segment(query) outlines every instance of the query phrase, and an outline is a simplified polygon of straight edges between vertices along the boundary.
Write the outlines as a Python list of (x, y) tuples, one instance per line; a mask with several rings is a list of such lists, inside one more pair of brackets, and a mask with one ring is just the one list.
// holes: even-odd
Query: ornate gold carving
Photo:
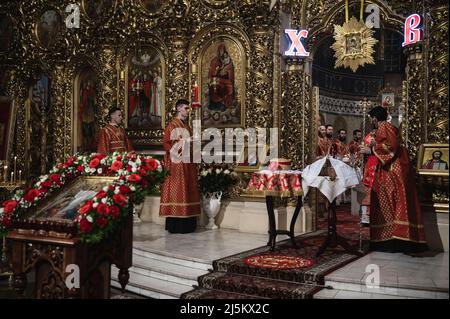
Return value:
[(448, 70), (448, 62), (449, 56), (448, 49), (449, 45), (448, 38), (448, 31), (449, 25), (448, 18), (448, 4), (436, 7), (431, 10), (431, 16), (428, 47), (429, 48), (428, 61), (428, 99), (426, 116), (427, 116), (426, 124), (427, 130), (427, 142), (432, 143), (449, 143), (449, 124), (448, 111), (447, 107), (449, 102), (448, 93), (449, 95), (449, 73), (442, 70)]
[(334, 27), (334, 37), (335, 41), (332, 46), (335, 51), (334, 55), (336, 58), (335, 69), (341, 66), (350, 68), (354, 73), (361, 66), (368, 64), (374, 64), (375, 62), (373, 57), (374, 51), (373, 46), (379, 41), (372, 37), (374, 33), (374, 31), (368, 28), (363, 21), (359, 21), (353, 16), (349, 21), (344, 23), (342, 26), (336, 25)]

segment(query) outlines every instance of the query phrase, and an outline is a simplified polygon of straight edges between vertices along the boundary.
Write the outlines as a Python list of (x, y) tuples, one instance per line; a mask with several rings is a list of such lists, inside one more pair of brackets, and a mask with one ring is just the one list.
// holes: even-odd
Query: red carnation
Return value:
[(113, 194), (113, 199), (115, 203), (121, 206), (125, 206), (126, 204), (126, 197), (124, 195), (120, 194), (115, 194), (114, 196)]
[(91, 160), (89, 164), (89, 167), (92, 168), (97, 168), (100, 162), (101, 161), (97, 158), (95, 158)]
[(159, 165), (158, 164), (157, 160), (156, 160), (152, 158), (148, 159), (146, 159), (146, 165), (149, 170), (153, 171), (157, 169)]
[(67, 166), (71, 166), (74, 162), (75, 161), (75, 157), (72, 156), (68, 158), (67, 163), (66, 161)]
[(100, 228), (104, 228), (105, 227), (107, 223), (107, 219), (103, 217), (100, 217), (96, 219), (96, 223)]
[(107, 196), (107, 193), (103, 190), (100, 191), (96, 194), (96, 198), (101, 199)]
[(112, 206), (108, 206), (108, 215), (111, 215), (114, 219), (118, 217), (120, 213), (120, 210), (117, 206), (113, 205)]
[(108, 156), (105, 154), (99, 154), (94, 157), (95, 158), (99, 159), (99, 161)]
[(5, 214), (9, 214), (13, 212), (18, 205), (18, 202), (14, 200), (9, 200), (4, 203), (4, 212)]
[(80, 222), (80, 231), (86, 233), (91, 232), (93, 227), (92, 226), (87, 219), (82, 219)]
[(35, 188), (31, 189), (23, 196), (23, 199), (29, 202), (33, 202), (40, 194), (41, 192), (37, 189), (33, 189)]
[(48, 188), (50, 188), (52, 186), (52, 182), (48, 180), (45, 181), (41, 183), (41, 187)]
[(61, 185), (61, 174), (52, 174), (49, 176), (50, 180), (59, 185)]
[(121, 161), (122, 159), (122, 155), (121, 157), (120, 155), (116, 157), (117, 162), (118, 161)]
[(107, 210), (108, 208), (106, 204), (100, 203), (99, 203), (96, 208), (97, 212), (102, 215), (103, 215), (107, 214)]
[(127, 194), (131, 192), (131, 190), (129, 186), (125, 185), (121, 185), (120, 187), (119, 185), (119, 189), (120, 193), (125, 194)]
[(79, 210), (79, 214), (82, 215), (86, 214), (87, 213), (92, 210), (93, 206), (93, 201), (91, 200), (87, 201)]
[(77, 167), (77, 171), (80, 173), (83, 172), (84, 169), (82, 165), (78, 165)]
[(141, 177), (137, 174), (132, 174), (128, 177), (128, 181), (130, 182), (139, 183), (141, 181)]
[(123, 168), (123, 163), (120, 161), (114, 161), (111, 166), (111, 170), (116, 172), (121, 169)]

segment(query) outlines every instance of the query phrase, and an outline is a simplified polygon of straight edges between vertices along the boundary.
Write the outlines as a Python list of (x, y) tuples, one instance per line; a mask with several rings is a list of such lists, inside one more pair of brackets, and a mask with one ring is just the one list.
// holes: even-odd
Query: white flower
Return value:
[(212, 169), (210, 167), (207, 171), (208, 174), (212, 173)]
[(101, 199), (101, 202), (104, 204), (108, 203), (107, 202), (107, 198), (105, 197)]
[(142, 163), (140, 158), (137, 158), (136, 163), (136, 164), (140, 165)]
[(223, 170), (218, 168), (215, 170), (216, 174), (220, 174), (222, 171)]
[(132, 172), (136, 172), (137, 170), (136, 166), (132, 166)]
[(98, 204), (96, 201), (93, 205), (93, 208), (95, 208), (99, 205)]
[(207, 171), (202, 171), (201, 174), (201, 176), (205, 176), (209, 174), (208, 173)]
[(37, 182), (36, 185), (37, 188), (39, 188), (41, 184), (41, 182)]
[(116, 187), (114, 191), (114, 194), (119, 194), (120, 192), (119, 188)]
[(93, 222), (93, 218), (91, 216), (87, 216), (86, 218), (88, 221), (88, 222), (92, 223)]
[(104, 165), (105, 164), (106, 164), (105, 158), (103, 158), (100, 162), (100, 164)]
[(124, 171), (123, 169), (119, 169), (118, 171), (118, 175), (122, 175)]
[(95, 173), (96, 171), (96, 169), (95, 168), (91, 168), (90, 171), (91, 173)]
[(230, 174), (230, 172), (227, 168), (224, 172), (224, 174), (228, 174), (226, 175)]
[(98, 168), (97, 171), (100, 175), (102, 172), (102, 168)]
[(160, 164), (157, 169), (158, 172), (161, 172), (162, 171), (162, 167)]
[(85, 172), (88, 173), (90, 172), (90, 168), (89, 167), (85, 167)]
[(130, 189), (133, 193), (136, 189), (135, 186), (130, 186)]
[(4, 212), (4, 208), (2, 208), (4, 207), (0, 208), (0, 214), (3, 214)]
[(106, 186), (101, 189), (106, 192), (107, 192), (109, 188), (107, 187), (109, 186)]

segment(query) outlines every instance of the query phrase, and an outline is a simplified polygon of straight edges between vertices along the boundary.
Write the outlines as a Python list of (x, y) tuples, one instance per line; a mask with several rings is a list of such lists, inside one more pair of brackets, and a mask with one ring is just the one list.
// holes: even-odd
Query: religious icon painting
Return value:
[(0, 53), (9, 51), (11, 49), (14, 39), (14, 24), (13, 19), (7, 16), (1, 15), (0, 18)]
[(393, 93), (382, 93), (381, 98), (381, 106), (385, 108), (390, 111), (392, 110), (392, 109), (395, 105), (395, 94)]
[(42, 14), (37, 22), (36, 27), (36, 35), (39, 43), (43, 48), (48, 48), (55, 44), (60, 36), (62, 31), (62, 19), (59, 13), (55, 10), (51, 9), (46, 11)]
[(75, 125), (74, 130), (75, 137), (74, 140), (75, 144), (74, 149), (78, 152), (86, 152), (91, 153), (96, 151), (96, 138), (98, 131), (98, 121), (96, 120), (98, 112), (97, 98), (98, 94), (98, 83), (97, 78), (94, 72), (91, 68), (84, 68), (79, 74), (77, 78), (75, 90), (75, 101), (76, 105), (75, 109), (74, 120)]
[(427, 175), (448, 176), (449, 172), (449, 144), (421, 144), (418, 153), (417, 170), (420, 175)]
[(200, 82), (202, 110), (202, 126), (209, 127), (238, 127), (243, 126), (243, 115), (245, 103), (245, 53), (240, 43), (230, 38), (221, 38), (219, 39), (213, 39), (205, 48), (200, 56), (200, 71), (201, 77)]
[(115, 7), (116, 0), (83, 0), (82, 3), (82, 7), (84, 11), (91, 21), (98, 21), (103, 19), (108, 16), (108, 13), (112, 11), (111, 9)]
[(135, 53), (129, 58), (127, 73), (128, 73), (127, 84), (127, 119), (128, 129), (162, 129), (164, 124), (165, 104), (165, 89), (164, 58), (160, 51), (152, 47), (143, 47), (137, 54)]

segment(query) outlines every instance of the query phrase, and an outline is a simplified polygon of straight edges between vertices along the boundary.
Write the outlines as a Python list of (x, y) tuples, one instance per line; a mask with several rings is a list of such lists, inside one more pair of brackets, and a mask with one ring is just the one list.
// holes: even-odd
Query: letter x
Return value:
[(307, 30), (302, 30), (286, 29), (284, 34), (287, 34), (289, 38), (291, 43), (289, 49), (283, 53), (285, 54), (283, 55), (292, 56), (305, 56), (305, 57), (310, 55), (310, 53), (306, 51), (301, 41), (301, 38), (307, 38), (308, 32)]

